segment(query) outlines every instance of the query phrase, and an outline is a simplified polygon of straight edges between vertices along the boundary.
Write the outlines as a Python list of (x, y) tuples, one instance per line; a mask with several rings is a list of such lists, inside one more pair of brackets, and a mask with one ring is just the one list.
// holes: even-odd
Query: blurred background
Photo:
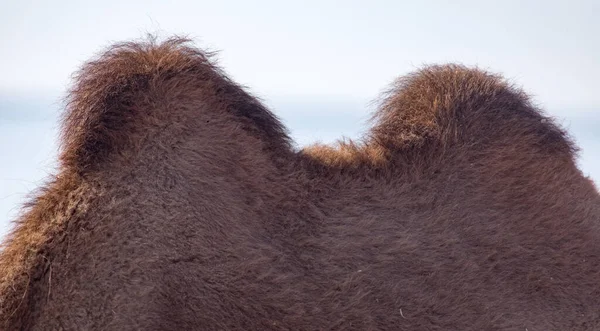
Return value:
[(415, 70), (425, 64), (455, 62), (477, 66), (501, 74), (530, 93), (535, 102), (569, 131), (582, 149), (578, 162), (582, 171), (600, 185), (600, 61), (600, 21), (595, 18), (600, 11), (600, 1), (414, 1), (140, 1), (24, 1), (10, 0), (0, 3), (0, 156), (0, 238), (7, 232), (29, 193), (56, 171), (58, 123), (65, 91), (69, 86), (71, 74), (82, 64), (111, 43), (143, 37), (149, 32), (165, 38), (175, 33), (193, 38), (199, 47), (218, 52), (219, 63), (234, 80), (249, 87), (251, 92), (262, 99), (287, 125), (299, 147), (314, 142), (331, 142), (341, 137), (357, 138), (368, 129), (367, 122), (373, 109), (371, 102), (397, 77)]

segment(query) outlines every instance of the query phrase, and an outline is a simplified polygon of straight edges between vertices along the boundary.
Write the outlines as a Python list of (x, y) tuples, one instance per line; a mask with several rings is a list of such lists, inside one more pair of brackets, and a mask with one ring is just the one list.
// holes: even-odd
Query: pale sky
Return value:
[(395, 78), (428, 63), (458, 62), (479, 66), (504, 75), (533, 95), (535, 102), (568, 127), (583, 148), (580, 164), (584, 172), (600, 183), (600, 98), (598, 79), (600, 75), (600, 1), (328, 1), (115, 1), (30, 1), (11, 0), (0, 3), (0, 150), (3, 160), (0, 164), (0, 237), (7, 229), (9, 220), (14, 219), (24, 195), (37, 186), (53, 169), (56, 147), (58, 103), (70, 81), (70, 75), (85, 61), (112, 42), (138, 38), (149, 32), (165, 36), (180, 34), (195, 38), (197, 46), (220, 51), (218, 61), (228, 74), (262, 98), (285, 122), (301, 145), (316, 140), (331, 141), (343, 134), (352, 137), (366, 129), (364, 122), (372, 109), (367, 106)]

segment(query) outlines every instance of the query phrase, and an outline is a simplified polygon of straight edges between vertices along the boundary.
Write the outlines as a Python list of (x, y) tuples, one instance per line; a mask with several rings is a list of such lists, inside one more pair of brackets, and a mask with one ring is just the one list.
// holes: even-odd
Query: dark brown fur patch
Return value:
[(291, 140), (275, 115), (221, 72), (205, 53), (194, 48), (185, 40), (174, 38), (161, 43), (151, 41), (116, 45), (88, 64), (77, 74), (63, 121), (60, 171), (30, 202), (3, 245), (0, 255), (0, 326), (7, 330), (109, 329), (294, 330), (599, 330), (600, 322), (600, 197), (592, 181), (582, 175), (574, 163), (576, 148), (565, 132), (531, 103), (526, 95), (498, 76), (457, 65), (431, 66), (399, 79), (382, 99), (369, 134), (363, 141), (345, 141), (333, 146), (310, 146), (298, 152), (291, 149)]

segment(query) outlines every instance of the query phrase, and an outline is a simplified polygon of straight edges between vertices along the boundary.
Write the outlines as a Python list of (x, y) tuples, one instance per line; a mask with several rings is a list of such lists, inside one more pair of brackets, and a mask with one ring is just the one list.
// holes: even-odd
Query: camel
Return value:
[(229, 78), (208, 53), (197, 48), (187, 39), (175, 37), (160, 41), (153, 39), (115, 44), (81, 68), (68, 95), (62, 123), (59, 170), (29, 201), (3, 244), (0, 256), (0, 327), (5, 330), (529, 330), (600, 330), (600, 196), (596, 187), (576, 166), (577, 147), (566, 132), (532, 102), (527, 94), (497, 74), (457, 64), (429, 65), (396, 80), (382, 97), (367, 135), (355, 140), (296, 149), (281, 121), (257, 99)]

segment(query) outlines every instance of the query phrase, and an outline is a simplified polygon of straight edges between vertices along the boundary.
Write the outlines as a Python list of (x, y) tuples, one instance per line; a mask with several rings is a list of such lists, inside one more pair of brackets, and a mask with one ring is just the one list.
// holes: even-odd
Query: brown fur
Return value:
[(246, 330), (600, 330), (600, 197), (590, 180), (581, 175), (574, 162), (575, 148), (564, 133), (537, 110), (523, 93), (496, 76), (457, 65), (431, 66), (399, 80), (383, 99), (369, 135), (361, 142), (344, 142), (336, 146), (313, 146), (298, 152), (292, 150), (289, 137), (276, 117), (211, 63), (207, 55), (177, 38), (159, 44), (154, 41), (116, 45), (80, 71), (64, 117), (60, 172), (28, 206), (4, 244), (0, 257), (0, 324), (6, 330), (220, 330), (227, 329)]

